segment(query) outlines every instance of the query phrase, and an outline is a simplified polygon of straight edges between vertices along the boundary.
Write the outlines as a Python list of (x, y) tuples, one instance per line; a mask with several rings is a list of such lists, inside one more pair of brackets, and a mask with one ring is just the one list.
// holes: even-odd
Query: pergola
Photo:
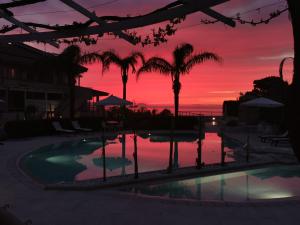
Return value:
[[(16, 7), (21, 7), (27, 5), (48, 1), (46, 0), (21, 0), (0, 4), (0, 17), (12, 23), (11, 27), (2, 32), (0, 36), (0, 42), (4, 43), (21, 42), (27, 42), (34, 41), (47, 43), (57, 48), (59, 47), (57, 40), (65, 38), (81, 37), (88, 35), (97, 35), (101, 36), (106, 33), (112, 33), (122, 39), (134, 45), (138, 42), (131, 36), (126, 31), (159, 23), (172, 20), (177, 18), (181, 18), (196, 12), (201, 12), (211, 17), (220, 21), (229, 26), (234, 27), (235, 23), (233, 20), (212, 9), (212, 7), (228, 2), (230, 0), (177, 0), (163, 7), (146, 14), (132, 17), (108, 16), (98, 16), (93, 12), (84, 7), (73, 0), (59, 0), (61, 3), (66, 5), (88, 18), (87, 22), (79, 25), (81, 26), (75, 25), (53, 26), (28, 22), (24, 22), (16, 19), (10, 9)], [(20, 28), (27, 32), (22, 34), (6, 34), (11, 31), (17, 28)], [(47, 30), (40, 31), (35, 28), (42, 28)]]

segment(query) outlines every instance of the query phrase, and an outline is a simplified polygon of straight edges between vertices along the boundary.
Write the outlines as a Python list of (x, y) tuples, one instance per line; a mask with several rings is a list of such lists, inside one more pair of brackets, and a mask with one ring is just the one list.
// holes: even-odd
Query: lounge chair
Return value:
[(271, 139), (278, 138), (287, 138), (288, 136), (288, 131), (287, 131), (283, 133), (278, 135), (269, 135), (259, 136), (260, 139), (262, 143), (263, 141), (264, 143), (268, 141), (271, 141)]
[(72, 123), (71, 121), (72, 125), (75, 130), (88, 132), (92, 131), (92, 129), (84, 128), (82, 128), (78, 122), (79, 121), (72, 121)]
[(271, 141), (271, 145), (276, 146), (278, 146), (278, 144), (283, 143), (289, 143), (289, 138), (287, 137), (278, 137), (276, 138), (272, 138)]
[(13, 214), (12, 213), (8, 211), (9, 206), (3, 206), (5, 207), (0, 207), (0, 224), (11, 225), (18, 225), (31, 224), (31, 222), (32, 221), (28, 220), (25, 222), (22, 221)]
[(59, 132), (68, 133), (73, 133), (76, 131), (62, 128), (61, 124), (59, 122), (55, 121), (51, 123), (53, 124), (52, 125), (55, 130), (55, 131)]

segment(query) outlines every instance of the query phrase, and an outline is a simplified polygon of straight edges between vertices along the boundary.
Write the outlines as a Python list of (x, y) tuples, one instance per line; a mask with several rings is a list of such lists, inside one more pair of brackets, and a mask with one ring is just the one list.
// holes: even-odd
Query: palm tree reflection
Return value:
[[(125, 163), (126, 157), (126, 135), (124, 134), (122, 134), (121, 142), (122, 146), (122, 159)], [(125, 169), (126, 166), (123, 162), (122, 165), (122, 170), (121, 175), (125, 175), (126, 174), (126, 170)]]
[(179, 168), (179, 162), (178, 147), (178, 143), (179, 142), (175, 141), (174, 146), (174, 157), (173, 168), (175, 169)]

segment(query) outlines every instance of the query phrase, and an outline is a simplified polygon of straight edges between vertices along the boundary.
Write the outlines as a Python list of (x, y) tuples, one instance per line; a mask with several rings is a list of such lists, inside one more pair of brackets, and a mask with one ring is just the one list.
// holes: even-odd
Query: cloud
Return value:
[(242, 92), (243, 91), (212, 91), (207, 93), (211, 94), (234, 94)]
[(279, 55), (267, 56), (261, 56), (257, 58), (260, 60), (278, 60), (282, 59), (286, 57), (294, 57), (294, 53), (292, 52), (287, 52)]

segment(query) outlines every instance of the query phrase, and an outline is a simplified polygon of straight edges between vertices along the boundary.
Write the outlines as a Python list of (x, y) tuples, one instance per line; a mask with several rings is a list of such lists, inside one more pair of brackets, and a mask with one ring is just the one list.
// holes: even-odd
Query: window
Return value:
[(9, 110), (13, 111), (24, 110), (25, 105), (24, 92), (22, 91), (9, 91), (8, 94), (8, 106)]
[(49, 100), (58, 101), (56, 100), (61, 100), (63, 96), (61, 93), (48, 93), (47, 98)]
[(45, 100), (45, 93), (41, 92), (27, 92), (27, 99), (38, 100)]

